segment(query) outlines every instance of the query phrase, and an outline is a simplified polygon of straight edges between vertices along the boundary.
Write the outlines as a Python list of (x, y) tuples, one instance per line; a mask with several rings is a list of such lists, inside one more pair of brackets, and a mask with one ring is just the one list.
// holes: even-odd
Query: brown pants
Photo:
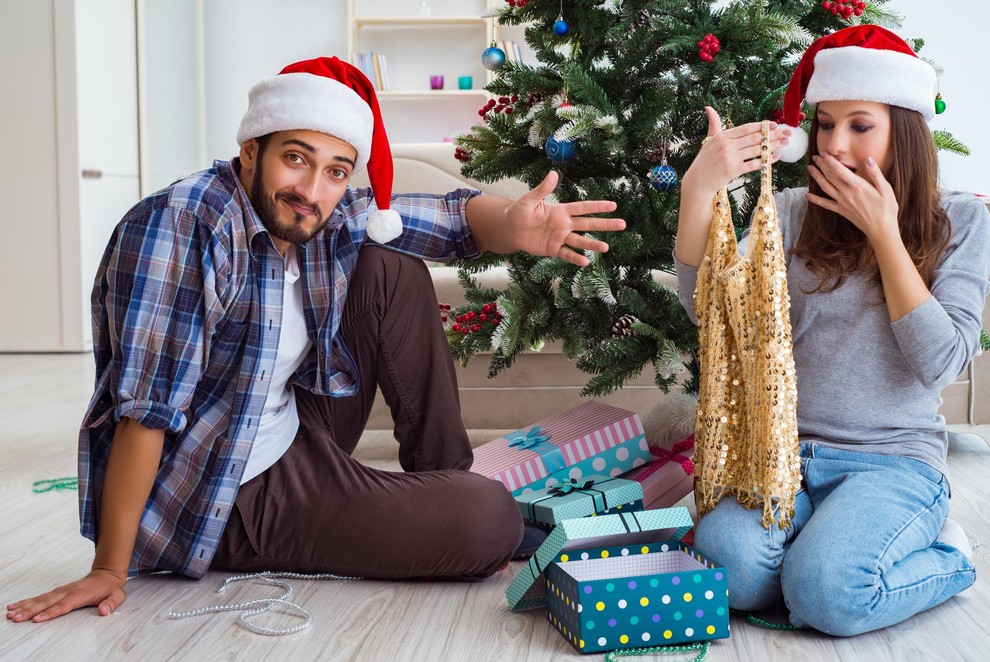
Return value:
[[(294, 443), (276, 464), (241, 487), (212, 567), (238, 571), (332, 572), (372, 578), (481, 577), (491, 575), (508, 561), (522, 537), (522, 520), (513, 499), (501, 484), (468, 471), (473, 456), (460, 415), (454, 365), (440, 321), (430, 275), (422, 261), (376, 247), (363, 248), (348, 293), (340, 334), (359, 366), (361, 385), (357, 396), (342, 398), (316, 396), (296, 388), (300, 427)], [(407, 473), (379, 471), (360, 464), (350, 457), (366, 424), (378, 384), (393, 415), (400, 462)]]

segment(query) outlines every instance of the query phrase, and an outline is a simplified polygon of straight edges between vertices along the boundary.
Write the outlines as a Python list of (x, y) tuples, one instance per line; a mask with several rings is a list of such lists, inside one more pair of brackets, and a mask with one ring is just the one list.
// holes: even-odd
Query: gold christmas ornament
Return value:
[(782, 530), (790, 526), (801, 478), (796, 413), (797, 395), (784, 253), (772, 188), (768, 122), (762, 122), (761, 191), (754, 215), (745, 257), (738, 254), (727, 191), (723, 187), (713, 200), (713, 221), (705, 256), (699, 270), (694, 302), (699, 325), (700, 386), (695, 426), (696, 499), (699, 516), (710, 511), (723, 496), (733, 494), (745, 508), (764, 507), (763, 525), (768, 528), (776, 520)]

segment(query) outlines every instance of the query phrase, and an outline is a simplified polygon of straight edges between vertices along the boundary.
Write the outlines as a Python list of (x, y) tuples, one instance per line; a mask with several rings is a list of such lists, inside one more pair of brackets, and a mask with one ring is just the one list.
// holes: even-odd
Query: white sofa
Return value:
[[(577, 404), (581, 401), (579, 392), (589, 378), (562, 354), (559, 344), (550, 343), (539, 352), (528, 352), (517, 360), (512, 367), (494, 379), (487, 378), (489, 356), (477, 355), (466, 368), (458, 366), (462, 413), (468, 429), (495, 429), (518, 428)], [(412, 192), (442, 193), (464, 186), (479, 189), (486, 193), (514, 198), (528, 191), (526, 185), (516, 179), (490, 184), (465, 179), (460, 173), (461, 163), (454, 158), (454, 146), (448, 143), (393, 144), (394, 172), (393, 193)], [(969, 371), (957, 382), (944, 390), (942, 412), (950, 423), (990, 423), (990, 352), (977, 358)], [(652, 370), (647, 368), (641, 376), (604, 400), (644, 415), (665, 396), (652, 382)], [(455, 268), (431, 264), (431, 271), (439, 302), (455, 305), (465, 302)], [(509, 280), (505, 268), (493, 268), (476, 277), (486, 286), (504, 288)], [(368, 425), (369, 429), (391, 429), (390, 415), (379, 397)], [(367, 186), (366, 174), (362, 171), (353, 177), (352, 186)], [(673, 284), (671, 275), (657, 272), (657, 279)], [(990, 329), (990, 307), (984, 313), (984, 328)]]

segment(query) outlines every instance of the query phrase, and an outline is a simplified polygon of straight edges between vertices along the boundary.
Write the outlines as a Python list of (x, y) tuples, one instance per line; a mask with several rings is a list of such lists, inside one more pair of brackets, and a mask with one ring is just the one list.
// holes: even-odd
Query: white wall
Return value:
[(247, 94), (252, 85), (263, 78), (275, 74), (287, 64), (304, 59), (327, 55), (345, 55), (347, 41), (346, 0), (207, 0), (204, 4), (206, 112), (206, 154), (209, 159), (228, 159), (237, 154), (236, 130), (247, 107)]
[(143, 63), (147, 84), (143, 90), (145, 114), (144, 118), (143, 179), (147, 182), (145, 194), (158, 190), (174, 181), (206, 166), (201, 155), (199, 71), (197, 13), (202, 0), (144, 0), (141, 32), (145, 55)]
[(926, 41), (920, 55), (935, 62), (944, 69), (941, 79), (941, 94), (947, 105), (946, 112), (936, 116), (931, 128), (949, 131), (972, 150), (971, 156), (940, 154), (942, 185), (947, 188), (970, 191), (990, 195), (990, 133), (987, 129), (987, 114), (990, 107), (990, 61), (985, 52), (987, 31), (990, 26), (990, 4), (983, 0), (954, 0), (936, 3), (926, 0), (895, 0), (889, 5), (904, 15), (904, 25), (897, 33), (906, 38), (921, 38)]

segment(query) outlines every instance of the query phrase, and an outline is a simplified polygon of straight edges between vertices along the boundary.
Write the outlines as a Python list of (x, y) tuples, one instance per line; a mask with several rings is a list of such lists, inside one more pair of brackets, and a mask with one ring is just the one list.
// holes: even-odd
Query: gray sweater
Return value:
[[(775, 196), (788, 266), (787, 272), (798, 394), (797, 422), (801, 441), (815, 441), (830, 447), (907, 457), (923, 461), (945, 474), (947, 443), (945, 420), (937, 412), (942, 402), (939, 392), (962, 372), (977, 352), (983, 306), (990, 289), (990, 213), (974, 195), (954, 192), (943, 192), (942, 203), (951, 221), (951, 238), (931, 288), (933, 296), (895, 323), (891, 323), (877, 284), (861, 273), (852, 274), (838, 289), (827, 293), (809, 293), (819, 281), (802, 260), (790, 256), (807, 209), (806, 188), (786, 189)], [(680, 302), (697, 324), (692, 303), (698, 270), (676, 262)], [(745, 251), (745, 236), (738, 247)]]

